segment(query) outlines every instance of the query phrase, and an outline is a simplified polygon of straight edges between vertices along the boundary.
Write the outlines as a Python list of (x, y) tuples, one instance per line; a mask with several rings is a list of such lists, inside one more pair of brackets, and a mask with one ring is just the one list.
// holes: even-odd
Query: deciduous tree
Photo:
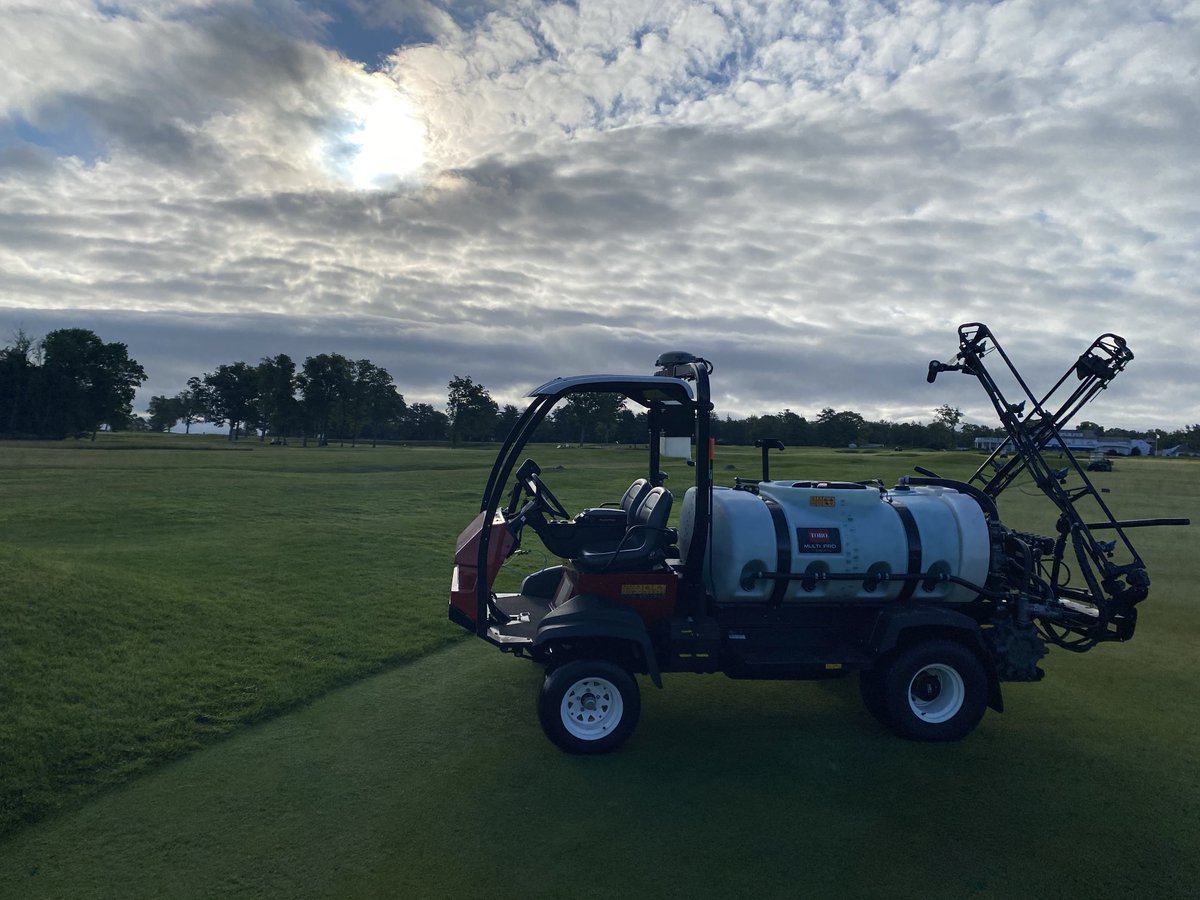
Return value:
[(860, 430), (864, 424), (864, 418), (859, 414), (852, 411), (837, 411), (827, 406), (819, 414), (817, 420), (817, 428), (821, 438), (821, 442), (826, 446), (837, 447), (844, 447), (857, 441)]
[(0, 433), (13, 433), (23, 431), (32, 431), (31, 424), (34, 398), (30, 395), (38, 388), (38, 370), (30, 356), (35, 342), (19, 329), (8, 346), (0, 350)]
[(450, 422), (452, 443), (456, 445), (462, 440), (485, 441), (491, 437), (499, 407), (484, 386), (473, 381), (471, 376), (456, 376), (449, 383), (447, 410)]
[(448, 416), (427, 403), (414, 403), (408, 407), (403, 424), (403, 434), (411, 440), (433, 441), (446, 439), (449, 424)]
[(355, 362), (353, 387), (355, 410), (355, 440), (360, 433), (363, 426), (369, 426), (372, 446), (376, 445), (379, 436), (389, 423), (397, 424), (404, 418), (405, 404), (403, 397), (396, 389), (392, 376), (384, 368), (374, 365), (370, 360), (362, 359)]
[(289, 432), (296, 424), (299, 412), (299, 402), (296, 397), (298, 378), (295, 362), (286, 354), (279, 354), (274, 357), (263, 358), (257, 367), (260, 418), (267, 432), (285, 443)]
[(943, 425), (953, 432), (962, 420), (963, 414), (961, 410), (948, 404), (944, 404), (936, 408), (935, 413), (935, 422)]
[(503, 441), (507, 436), (520, 417), (520, 410), (515, 406), (511, 404), (505, 404), (500, 410), (495, 421), (495, 428), (493, 434), (493, 439), (499, 441)]
[(237, 440), (240, 426), (256, 418), (259, 393), (258, 375), (255, 368), (244, 362), (236, 362), (228, 365), (220, 365), (214, 373), (206, 373), (202, 381), (209, 387), (206, 419), (217, 425), (229, 424), (229, 441)]
[(331, 423), (335, 414), (340, 412), (349, 392), (352, 377), (350, 361), (344, 356), (334, 353), (305, 358), (298, 381), (302, 397), (302, 406), (306, 422), (305, 443), (310, 433), (316, 438), (319, 446), (328, 444)]
[(580, 447), (584, 443), (586, 435), (590, 434), (596, 439), (606, 443), (617, 425), (617, 417), (623, 406), (623, 398), (618, 394), (606, 392), (584, 392), (571, 395), (564, 408), (578, 432)]
[(119, 429), (132, 414), (132, 402), (137, 387), (148, 378), (141, 365), (129, 357), (127, 346), (120, 342), (104, 343), (92, 330), (73, 328), (51, 331), (42, 341), (42, 375), (47, 396), (55, 398), (45, 411), (47, 433), (60, 436), (75, 433), (91, 432), (93, 440), (99, 427), (104, 424)]
[(181, 417), (182, 405), (178, 397), (171, 397), (156, 395), (151, 397), (148, 407), (149, 419), (147, 424), (148, 430), (156, 432), (170, 431)]

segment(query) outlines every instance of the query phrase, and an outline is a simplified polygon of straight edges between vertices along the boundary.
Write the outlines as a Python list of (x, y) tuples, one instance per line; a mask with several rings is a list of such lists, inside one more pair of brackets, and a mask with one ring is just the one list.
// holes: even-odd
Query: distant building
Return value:
[[(1073, 453), (1099, 453), (1124, 456), (1138, 455), (1145, 456), (1151, 455), (1152, 445), (1146, 441), (1135, 438), (1102, 437), (1092, 431), (1064, 430), (1060, 432), (1061, 443)], [(974, 439), (974, 448), (991, 452), (998, 448), (1006, 439), (1002, 437), (978, 437)], [(1056, 447), (1057, 443), (1053, 442), (1046, 447), (1051, 453)]]

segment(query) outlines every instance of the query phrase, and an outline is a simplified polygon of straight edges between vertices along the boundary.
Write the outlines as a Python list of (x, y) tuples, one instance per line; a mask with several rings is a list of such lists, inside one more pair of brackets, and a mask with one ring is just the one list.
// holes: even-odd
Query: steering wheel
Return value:
[(525, 487), (532, 499), (541, 507), (555, 516), (567, 520), (572, 518), (558, 499), (540, 478), (538, 474), (530, 473), (525, 477)]

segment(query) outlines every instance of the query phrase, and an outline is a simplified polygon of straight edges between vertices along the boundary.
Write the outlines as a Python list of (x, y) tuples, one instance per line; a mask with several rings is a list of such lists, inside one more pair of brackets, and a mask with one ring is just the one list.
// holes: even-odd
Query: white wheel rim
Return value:
[(623, 713), (623, 700), (619, 690), (610, 681), (597, 677), (587, 677), (578, 680), (568, 688), (560, 704), (561, 721), (568, 732), (576, 738), (587, 741), (598, 740), (613, 732), (621, 720)]
[(942, 723), (954, 717), (962, 708), (965, 698), (965, 686), (961, 675), (953, 668), (944, 664), (931, 664), (918, 671), (911, 679), (908, 690), (909, 705), (912, 712), (918, 719), (931, 724)]

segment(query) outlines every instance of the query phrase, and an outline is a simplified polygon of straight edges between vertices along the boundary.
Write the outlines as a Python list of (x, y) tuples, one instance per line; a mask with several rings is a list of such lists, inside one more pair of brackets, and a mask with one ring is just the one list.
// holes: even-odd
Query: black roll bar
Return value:
[(557, 400), (556, 396), (539, 396), (527, 408), (510, 431), (504, 442), (491, 470), (480, 509), (483, 517), (477, 560), (476, 609), (475, 629), (477, 636), (487, 639), (489, 620), (488, 609), (491, 598), (487, 564), (490, 546), (491, 526), (503, 498), (504, 489), (521, 451)]

